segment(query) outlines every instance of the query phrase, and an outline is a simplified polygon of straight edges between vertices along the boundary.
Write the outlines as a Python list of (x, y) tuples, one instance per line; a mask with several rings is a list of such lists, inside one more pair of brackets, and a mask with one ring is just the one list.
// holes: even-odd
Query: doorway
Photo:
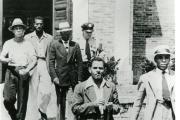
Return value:
[[(27, 25), (27, 29), (25, 34), (29, 33), (33, 31), (34, 31), (33, 25), (33, 21), (34, 17), (39, 16), (45, 17), (44, 18), (44, 29), (46, 33), (52, 34), (53, 18), (53, 0), (3, 0), (3, 11), (2, 30), (2, 37), (1, 41), (2, 45), (3, 45), (5, 41), (10, 39), (13, 38), (13, 34), (8, 30), (8, 27), (11, 26), (12, 23), (14, 18), (18, 18), (17, 17), (22, 19), (23, 23)], [(5, 77), (6, 67), (5, 68), (3, 64), (0, 75), (1, 73), (0, 83), (4, 82)]]
[(13, 37), (12, 33), (8, 30), (8, 28), (12, 23), (13, 19), (17, 17), (21, 18), (23, 21), (27, 26), (26, 34), (31, 32), (34, 30), (33, 27), (33, 18), (37, 16), (41, 16), (44, 17), (45, 21), (44, 19), (45, 24), (44, 28), (47, 33), (52, 34), (52, 12), (53, 0), (16, 0), (3, 0), (3, 28), (2, 37), (3, 43), (7, 40)]

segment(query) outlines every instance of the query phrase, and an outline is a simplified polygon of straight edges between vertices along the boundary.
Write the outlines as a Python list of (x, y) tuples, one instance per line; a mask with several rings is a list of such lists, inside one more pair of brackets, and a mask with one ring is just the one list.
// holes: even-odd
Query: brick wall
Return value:
[(153, 49), (156, 45), (165, 44), (169, 45), (169, 46), (173, 53), (175, 43), (174, 36), (175, 36), (174, 33), (175, 32), (174, 27), (174, 1), (172, 0), (167, 0), (165, 1), (161, 0), (157, 0), (156, 2), (157, 8), (159, 19), (161, 26), (162, 36), (158, 37), (153, 37), (146, 39), (146, 56), (150, 58), (151, 60), (152, 47)]
[(173, 46), (174, 44), (174, 18), (173, 13), (174, 15), (173, 7), (174, 9), (173, 0), (165, 0), (167, 1), (159, 0), (134, 0), (133, 7), (134, 5), (133, 14), (133, 48), (132, 52), (133, 56), (132, 60), (132, 64), (134, 75), (134, 83), (137, 83), (138, 79), (141, 74), (141, 72), (138, 66), (142, 62), (141, 60), (141, 56), (146, 56), (146, 53), (151, 53), (149, 52), (154, 46), (162, 44), (167, 44)]
[(115, 10), (115, 0), (89, 0), (89, 12), (88, 10), (89, 18), (88, 17), (90, 23), (91, 22), (95, 24), (95, 34), (96, 40), (104, 45), (103, 48), (107, 50), (108, 53), (112, 53), (113, 49), (114, 32), (115, 24), (114, 20)]

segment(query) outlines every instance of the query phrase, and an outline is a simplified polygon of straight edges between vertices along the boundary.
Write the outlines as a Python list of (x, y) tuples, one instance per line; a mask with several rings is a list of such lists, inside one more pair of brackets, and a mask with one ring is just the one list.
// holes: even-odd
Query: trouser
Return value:
[(41, 111), (41, 112), (45, 113), (47, 112), (47, 108), (51, 98), (51, 92), (52, 84), (50, 76), (48, 72), (46, 61), (43, 59), (38, 59), (37, 64), (37, 66), (36, 71), (35, 71), (32, 79), (37, 82), (36, 85), (38, 85), (34, 88), (38, 89), (34, 91), (37, 92), (37, 103), (38, 107)]
[(156, 108), (154, 112), (152, 120), (175, 120), (175, 116), (173, 115), (172, 106), (167, 104), (164, 102), (163, 103), (158, 101)]
[(83, 67), (82, 78), (83, 81), (87, 80), (90, 76), (89, 69), (88, 71), (89, 67), (89, 62), (83, 62), (82, 69)]
[(56, 120), (65, 120), (65, 118), (66, 114), (65, 116), (66, 110), (66, 99), (67, 93), (69, 89), (69, 87), (68, 86), (62, 87), (60, 87), (56, 85), (56, 87), (57, 101), (58, 110), (59, 114), (58, 112), (59, 116), (58, 118), (60, 118)]
[[(27, 106), (28, 97), (29, 85), (29, 78), (30, 78), (29, 74), (24, 75), (20, 75), (15, 69), (17, 68), (13, 67), (8, 67), (8, 69), (6, 75), (7, 75), (5, 81), (4, 89), (3, 93), (4, 101), (4, 105), (10, 116), (12, 120), (24, 120), (25, 118)], [(16, 96), (17, 94), (17, 109), (15, 108)]]

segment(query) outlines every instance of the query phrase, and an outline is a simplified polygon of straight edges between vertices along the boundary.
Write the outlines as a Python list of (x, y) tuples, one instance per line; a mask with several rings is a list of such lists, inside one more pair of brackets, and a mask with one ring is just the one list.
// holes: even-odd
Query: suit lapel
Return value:
[(67, 62), (69, 62), (70, 59), (73, 54), (74, 48), (74, 44), (73, 46), (72, 41), (69, 41), (69, 49), (67, 58)]
[(112, 89), (106, 85), (103, 87), (103, 97), (105, 101), (106, 104), (108, 101), (109, 101)]
[(43, 39), (44, 45), (44, 50), (47, 51), (48, 40), (47, 39)]
[(59, 51), (62, 55), (62, 56), (67, 57), (68, 54), (63, 44), (62, 40), (59, 40), (59, 44), (60, 43), (58, 47)]
[[(159, 86), (159, 84), (161, 84), (161, 81), (159, 81), (159, 75), (157, 75), (157, 73), (154, 70), (153, 73), (151, 73), (151, 75), (149, 75), (147, 79), (149, 80), (147, 82), (148, 82), (148, 86), (150, 87), (150, 89), (152, 92), (155, 98), (157, 97), (158, 95), (156, 95), (158, 93), (158, 89), (160, 89), (159, 87), (161, 87), (161, 85)], [(160, 83), (157, 83), (160, 82)], [(158, 88), (157, 88), (158, 87)]]
[(85, 89), (85, 95), (90, 102), (92, 102), (96, 100), (97, 99), (96, 96), (95, 91), (93, 86), (91, 86)]

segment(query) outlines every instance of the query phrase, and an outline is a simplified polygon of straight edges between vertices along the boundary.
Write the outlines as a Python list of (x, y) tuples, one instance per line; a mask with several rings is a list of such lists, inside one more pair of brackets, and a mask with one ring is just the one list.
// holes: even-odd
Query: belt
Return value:
[(37, 56), (37, 59), (46, 60), (46, 58), (45, 57), (41, 57)]
[(167, 107), (172, 107), (172, 104), (170, 100), (158, 100), (158, 104), (159, 103)]

